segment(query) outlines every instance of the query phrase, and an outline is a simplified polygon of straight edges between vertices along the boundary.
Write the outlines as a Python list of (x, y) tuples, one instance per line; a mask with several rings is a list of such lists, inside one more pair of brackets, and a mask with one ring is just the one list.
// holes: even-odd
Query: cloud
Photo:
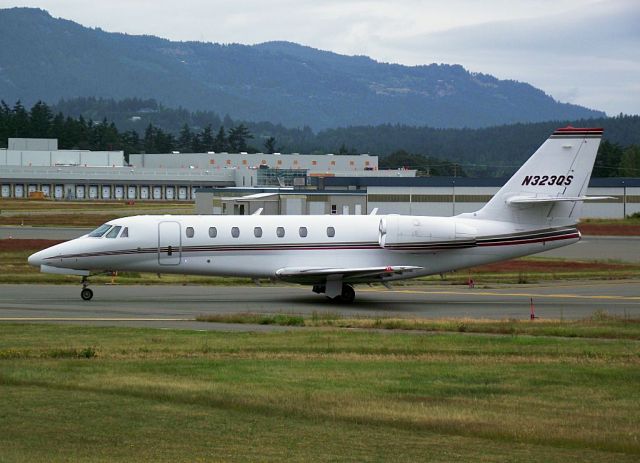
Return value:
[(604, 110), (611, 114), (623, 112), (636, 114), (640, 112), (640, 94), (636, 91), (640, 74), (640, 6), (634, 1), (614, 1), (593, 4), (586, 7), (537, 18), (492, 22), (414, 36), (412, 40), (389, 40), (386, 45), (386, 52), (390, 53), (404, 44), (404, 60), (416, 63), (422, 62), (427, 54), (436, 62), (456, 62), (476, 71), (528, 82), (545, 90), (557, 99)]

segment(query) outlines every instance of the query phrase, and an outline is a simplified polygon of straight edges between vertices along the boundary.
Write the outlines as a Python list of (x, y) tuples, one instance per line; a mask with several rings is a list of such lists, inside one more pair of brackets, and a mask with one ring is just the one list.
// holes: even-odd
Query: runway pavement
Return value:
[(10, 238), (17, 239), (39, 239), (62, 240), (70, 240), (78, 237), (90, 232), (93, 228), (52, 227), (11, 226), (0, 226), (0, 239), (6, 239)]
[(587, 317), (597, 310), (604, 310), (610, 313), (640, 317), (640, 285), (634, 281), (609, 281), (530, 285), (501, 285), (494, 288), (470, 288), (450, 285), (399, 286), (391, 290), (379, 287), (358, 287), (356, 301), (351, 305), (335, 304), (320, 295), (313, 294), (307, 287), (287, 286), (246, 287), (190, 286), (92, 286), (95, 294), (93, 301), (85, 302), (80, 299), (80, 286), (32, 285), (0, 285), (0, 322), (14, 322), (18, 321), (167, 328), (210, 330), (267, 330), (291, 328), (203, 323), (192, 320), (199, 314), (230, 313), (242, 312), (273, 313), (283, 312), (309, 315), (315, 312), (337, 312), (345, 316), (384, 316), (418, 318), (466, 317), (500, 319), (509, 318), (528, 319), (531, 298), (538, 317), (573, 319)]

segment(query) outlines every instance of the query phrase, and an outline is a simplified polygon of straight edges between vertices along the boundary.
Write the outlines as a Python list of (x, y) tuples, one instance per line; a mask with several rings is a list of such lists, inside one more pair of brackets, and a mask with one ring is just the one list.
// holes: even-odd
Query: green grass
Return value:
[(637, 341), (525, 337), (521, 336), (418, 335), (310, 329), (284, 333), (227, 333), (37, 325), (0, 324), (0, 396), (0, 461), (284, 461), (638, 461), (640, 454), (640, 345)]
[(461, 318), (452, 319), (402, 318), (384, 316), (349, 318), (335, 312), (313, 313), (311, 317), (306, 318), (292, 313), (270, 314), (246, 313), (198, 315), (195, 319), (199, 321), (217, 323), (252, 324), (271, 324), (287, 326), (323, 327), (362, 329), (405, 330), (431, 332), (449, 332), (544, 336), (640, 340), (640, 318), (611, 315), (603, 311), (597, 311), (588, 318), (576, 320), (528, 320), (506, 319), (502, 320)]

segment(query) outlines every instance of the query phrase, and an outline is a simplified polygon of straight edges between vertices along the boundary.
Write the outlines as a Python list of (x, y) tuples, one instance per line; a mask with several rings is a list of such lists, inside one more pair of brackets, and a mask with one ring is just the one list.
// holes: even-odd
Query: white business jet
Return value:
[(257, 279), (266, 278), (310, 285), (314, 291), (337, 301), (352, 302), (355, 296), (353, 285), (358, 283), (387, 282), (441, 273), (537, 253), (577, 242), (581, 238), (576, 226), (583, 201), (606, 198), (585, 196), (603, 129), (566, 127), (556, 130), (491, 200), (480, 210), (451, 217), (388, 215), (351, 216), (347, 215), (293, 216), (146, 215), (116, 219), (79, 238), (45, 249), (30, 256), (28, 262), (44, 272), (82, 276), (81, 299), (90, 300), (94, 293), (87, 287), (89, 274), (119, 271), (235, 276)]

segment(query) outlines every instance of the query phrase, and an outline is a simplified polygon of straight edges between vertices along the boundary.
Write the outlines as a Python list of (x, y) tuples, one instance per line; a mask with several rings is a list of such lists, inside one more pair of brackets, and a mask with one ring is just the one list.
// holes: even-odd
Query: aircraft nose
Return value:
[(28, 264), (34, 266), (39, 266), (43, 264), (43, 251), (40, 251), (33, 254), (28, 257)]

